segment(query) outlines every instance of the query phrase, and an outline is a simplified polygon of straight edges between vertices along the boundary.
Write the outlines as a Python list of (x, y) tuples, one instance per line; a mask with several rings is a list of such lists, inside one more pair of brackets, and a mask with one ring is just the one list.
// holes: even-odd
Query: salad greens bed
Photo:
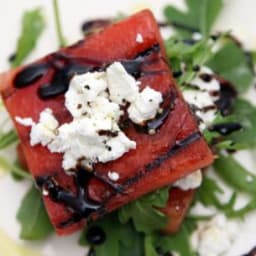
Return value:
[[(230, 113), (219, 113), (214, 123), (220, 124), (230, 122), (238, 122), (242, 125), (243, 129), (225, 136), (210, 129), (205, 129), (204, 134), (207, 141), (212, 146), (217, 158), (213, 166), (215, 174), (221, 179), (232, 189), (233, 193), (227, 203), (222, 203), (216, 193), (223, 193), (222, 189), (213, 178), (205, 176), (202, 185), (197, 191), (194, 203), (200, 202), (205, 206), (213, 206), (229, 218), (242, 218), (251, 211), (256, 209), (256, 177), (238, 163), (233, 156), (233, 152), (242, 149), (253, 149), (256, 145), (256, 108), (243, 97), (253, 83), (255, 78), (256, 52), (245, 51), (240, 43), (228, 32), (212, 33), (212, 27), (223, 7), (223, 0), (186, 0), (187, 11), (183, 12), (172, 6), (166, 6), (164, 10), (166, 26), (172, 27), (176, 32), (165, 42), (167, 54), (173, 71), (180, 71), (181, 65), (186, 66), (186, 70), (176, 79), (183, 91), (197, 73), (196, 66), (208, 66), (218, 75), (231, 82), (239, 94), (234, 101)], [(158, 230), (164, 227), (168, 218), (155, 208), (166, 206), (169, 188), (163, 188), (123, 207), (117, 211), (89, 225), (82, 233), (79, 242), (80, 246), (87, 246), (91, 247), (89, 254), (99, 256), (124, 256), (128, 255), (139, 256), (148, 256), (169, 255), (174, 251), (185, 256), (198, 255), (193, 250), (189, 241), (190, 234), (196, 229), (198, 221), (208, 220), (211, 216), (202, 216), (188, 215), (185, 219), (180, 231), (174, 235), (170, 236), (160, 234)], [(50, 223), (42, 202), (40, 194), (32, 185), (22, 201), (17, 215), (17, 219), (21, 226), (20, 238), (27, 240), (43, 240), (53, 233), (53, 228)], [(45, 18), (41, 9), (39, 8), (23, 13), (22, 28), (14, 55), (10, 60), (11, 67), (20, 66), (35, 47), (46, 26)], [(18, 161), (14, 164), (9, 163), (4, 157), (0, 157), (0, 165), (1, 169), (9, 170), (16, 180), (32, 179), (28, 173), (20, 167)], [(99, 245), (90, 245), (86, 238), (89, 228), (94, 226), (101, 227), (104, 231), (107, 237), (106, 241)], [(5, 132), (0, 130), (0, 150), (4, 150), (18, 141), (15, 130)], [(53, 0), (57, 35), (60, 47), (65, 46), (66, 42), (62, 31), (57, 1)], [(237, 211), (234, 207), (239, 193), (246, 193), (250, 198), (249, 203)], [(200, 39), (194, 37), (200, 33)], [(251, 182), (247, 183), (249, 174)]]

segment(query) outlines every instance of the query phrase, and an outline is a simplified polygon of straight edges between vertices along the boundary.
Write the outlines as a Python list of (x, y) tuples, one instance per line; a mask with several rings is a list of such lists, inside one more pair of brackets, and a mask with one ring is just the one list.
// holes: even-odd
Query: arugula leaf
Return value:
[(45, 21), (40, 8), (38, 8), (31, 11), (28, 11), (24, 13), (22, 20), (22, 29), (16, 48), (16, 52), (15, 57), (12, 63), (11, 64), (12, 67), (16, 67), (20, 65), (27, 57), (32, 51), (34, 49), (39, 38), (45, 28)]
[[(137, 244), (136, 248), (133, 249), (134, 245), (137, 243), (136, 240), (140, 235), (134, 228), (130, 222), (123, 224), (119, 223), (118, 217), (116, 213), (113, 213), (106, 216), (102, 219), (97, 221), (91, 225), (85, 230), (83, 232), (80, 238), (79, 243), (80, 245), (87, 246), (89, 245), (86, 239), (86, 235), (88, 231), (91, 227), (96, 226), (102, 228), (106, 235), (106, 240), (102, 245), (93, 246), (96, 256), (105, 256), (109, 255), (114, 256), (123, 256), (123, 251), (127, 250), (131, 253), (131, 249), (132, 250), (137, 253), (141, 253), (141, 241), (143, 245), (143, 241), (140, 240), (140, 245)], [(131, 255), (137, 255), (139, 256), (144, 254), (130, 254)]]
[(0, 150), (4, 149), (16, 142), (18, 141), (18, 138), (16, 132), (13, 130), (10, 131), (2, 134), (0, 134)]
[(165, 206), (167, 202), (169, 195), (169, 187), (162, 189), (150, 194), (122, 207), (118, 212), (119, 219), (122, 224), (127, 223), (131, 219), (133, 222), (137, 231), (142, 232), (149, 234), (153, 231), (160, 229), (166, 225), (167, 219), (165, 215), (155, 208), (157, 207), (160, 208)]
[(228, 140), (232, 140), (235, 143), (240, 144), (243, 149), (249, 148), (249, 149), (256, 146), (256, 108), (252, 104), (245, 100), (241, 99), (237, 99), (233, 107), (233, 118), (237, 121), (235, 122), (240, 122), (243, 128), (243, 129), (237, 132), (226, 137)]
[(229, 184), (235, 189), (251, 194), (255, 196), (256, 194), (256, 176), (252, 174), (243, 167), (231, 156), (226, 156), (220, 155), (218, 159), (215, 161), (214, 166), (216, 173), (228, 184)]
[(148, 256), (157, 256), (160, 254), (158, 254), (154, 245), (153, 239), (154, 239), (153, 237), (148, 235), (149, 236), (145, 236), (144, 242), (145, 254), (143, 255)]
[(20, 238), (27, 240), (41, 240), (46, 238), (53, 232), (53, 228), (50, 222), (42, 201), (40, 192), (33, 186), (32, 186), (27, 193), (23, 199), (17, 214), (17, 220), (20, 222), (21, 226)]
[(164, 236), (156, 235), (154, 238), (154, 244), (156, 248), (161, 248), (161, 249), (164, 253), (173, 252), (177, 252), (179, 255), (194, 256), (196, 255), (193, 251), (191, 247), (190, 240), (190, 236), (192, 232), (196, 227), (196, 225), (194, 221), (192, 224), (192, 221), (185, 220), (181, 228), (176, 234), (169, 236)]
[(176, 70), (181, 71), (181, 65), (184, 64), (186, 65), (186, 72), (183, 72), (181, 76), (177, 80), (178, 84), (183, 85), (188, 83), (194, 78), (197, 73), (194, 69), (195, 66), (202, 66), (211, 59), (213, 54), (211, 50), (215, 43), (218, 42), (213, 42), (209, 43), (207, 39), (206, 40), (202, 40), (192, 45), (187, 44), (178, 37), (172, 37), (165, 42), (166, 51), (170, 61), (170, 65), (172, 68), (172, 70)]
[(53, 0), (53, 5), (55, 21), (57, 33), (58, 40), (59, 42), (59, 46), (62, 47), (66, 46), (66, 39), (64, 37), (61, 25), (59, 9), (58, 2), (57, 0)]
[(32, 178), (30, 174), (24, 170), (18, 165), (16, 164), (12, 164), (7, 161), (4, 157), (0, 156), (0, 169), (4, 171), (5, 172), (10, 172), (15, 174), (21, 177), (32, 180)]
[(196, 193), (197, 198), (203, 205), (208, 206), (214, 206), (220, 209), (221, 207), (222, 209), (222, 205), (221, 203), (216, 195), (216, 193), (223, 193), (223, 190), (219, 187), (215, 181), (206, 176), (205, 176), (202, 183), (201, 187), (197, 190), (197, 195)]
[(238, 210), (231, 210), (229, 214), (228, 212), (228, 217), (231, 218), (244, 218), (246, 214), (247, 214), (252, 211), (256, 209), (256, 199), (252, 199), (250, 202), (240, 209)]
[(180, 34), (187, 37), (188, 33), (186, 32), (194, 32), (199, 31), (205, 36), (209, 35), (211, 29), (223, 6), (223, 0), (186, 0), (187, 10), (185, 13), (173, 6), (168, 6), (164, 9), (164, 13), (167, 21), (174, 25)]
[(251, 69), (247, 62), (246, 57), (243, 50), (233, 41), (226, 39), (229, 40), (225, 44), (212, 58), (207, 65), (216, 73), (234, 84), (237, 90), (241, 93), (245, 92), (249, 87), (253, 81), (254, 77)]

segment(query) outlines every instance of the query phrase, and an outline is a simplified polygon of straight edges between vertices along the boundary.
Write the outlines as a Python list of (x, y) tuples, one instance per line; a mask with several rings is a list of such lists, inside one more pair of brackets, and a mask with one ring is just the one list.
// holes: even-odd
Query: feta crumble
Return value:
[(16, 118), (15, 116), (15, 121), (21, 125), (26, 126), (24, 127), (29, 127), (34, 125), (35, 124), (33, 120), (31, 119), (33, 118), (22, 118), (17, 116)]
[(108, 172), (108, 176), (110, 180), (114, 181), (118, 181), (119, 179), (119, 174), (116, 172)]
[(202, 180), (203, 179), (201, 170), (198, 170), (177, 181), (172, 185), (175, 187), (177, 187), (185, 191), (188, 190), (197, 188), (201, 186)]
[(213, 77), (207, 82), (202, 79), (201, 75), (207, 75), (212, 76), (212, 71), (206, 67), (202, 67), (200, 71), (196, 77), (190, 82), (190, 88), (183, 91), (183, 95), (186, 102), (191, 106), (194, 111), (200, 122), (199, 128), (202, 132), (205, 128), (213, 122), (216, 117), (217, 109), (215, 102), (219, 97), (220, 85), (218, 80)]
[(139, 43), (143, 43), (144, 41), (142, 35), (139, 33), (137, 33), (136, 38), (136, 42)]
[(137, 95), (135, 101), (133, 101), (128, 109), (128, 113), (131, 120), (135, 123), (140, 124), (147, 120), (154, 118), (159, 108), (160, 104), (163, 100), (162, 95), (161, 93), (154, 90), (149, 87), (146, 87), (141, 93)]
[(198, 252), (199, 256), (221, 256), (231, 248), (234, 240), (238, 231), (238, 225), (234, 222), (228, 221), (224, 215), (219, 214), (214, 217), (209, 221), (200, 223), (198, 229), (192, 234), (191, 241), (193, 248)]
[[(133, 122), (140, 124), (150, 119), (154, 118), (163, 99), (161, 93), (147, 87), (140, 93), (139, 88), (140, 82), (136, 81), (134, 77), (127, 73), (125, 69), (120, 62), (115, 62), (104, 72), (89, 72), (84, 74), (76, 75), (71, 79), (69, 88), (65, 95), (65, 106), (74, 119), (71, 122), (60, 125), (54, 116), (51, 109), (46, 109), (40, 113), (39, 121), (36, 123), (30, 118), (24, 118), (16, 117), (16, 121), (25, 126), (31, 126), (30, 139), (30, 144), (33, 146), (40, 144), (47, 147), (52, 153), (63, 153), (63, 160), (62, 165), (65, 170), (75, 169), (78, 163), (84, 166), (90, 166), (94, 163), (100, 162), (105, 163), (119, 158), (127, 152), (136, 148), (136, 142), (129, 139), (119, 127), (119, 121), (124, 112), (121, 108), (127, 103), (129, 103), (128, 116)], [(109, 173), (111, 180), (118, 180), (117, 173)]]

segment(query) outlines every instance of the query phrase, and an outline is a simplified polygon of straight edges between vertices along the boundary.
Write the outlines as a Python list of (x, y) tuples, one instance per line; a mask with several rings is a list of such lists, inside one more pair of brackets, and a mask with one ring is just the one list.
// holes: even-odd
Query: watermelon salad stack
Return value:
[[(19, 153), (35, 180), (36, 185), (42, 192), (42, 197), (51, 221), (59, 235), (68, 235), (84, 227), (88, 221), (94, 220), (144, 195), (170, 184), (183, 177), (209, 165), (213, 162), (213, 154), (199, 131), (196, 119), (187, 105), (176, 85), (169, 67), (158, 26), (151, 12), (145, 10), (119, 22), (109, 26), (100, 32), (89, 36), (76, 44), (53, 53), (29, 65), (12, 70), (0, 76), (1, 92), (5, 105), (13, 120), (20, 140)], [(94, 70), (103, 70), (116, 61), (123, 63), (126, 71), (140, 81), (140, 91), (147, 86), (162, 93), (163, 99), (161, 106), (163, 110), (156, 118), (141, 126), (133, 124), (125, 119), (120, 126), (125, 134), (136, 143), (136, 149), (129, 151), (119, 158), (110, 162), (94, 164), (92, 172), (79, 166), (71, 174), (64, 171), (62, 167), (63, 154), (52, 153), (42, 145), (30, 146), (30, 127), (26, 127), (16, 122), (16, 117), (29, 117), (36, 121), (43, 110), (50, 108), (60, 124), (70, 122), (72, 117), (64, 105), (64, 94), (68, 88), (70, 79), (76, 74), (81, 74)], [(176, 188), (170, 190), (171, 200), (163, 212), (176, 221), (168, 225), (166, 232), (174, 232), (180, 224), (193, 197), (193, 191), (184, 192)], [(119, 175), (120, 179), (114, 182), (109, 180), (108, 173), (111, 169)], [(139, 43), (136, 39), (138, 34), (143, 38)], [(177, 205), (180, 205), (180, 212), (175, 210)], [(48, 191), (44, 194), (46, 186)], [(150, 132), (153, 127), (154, 133)]]

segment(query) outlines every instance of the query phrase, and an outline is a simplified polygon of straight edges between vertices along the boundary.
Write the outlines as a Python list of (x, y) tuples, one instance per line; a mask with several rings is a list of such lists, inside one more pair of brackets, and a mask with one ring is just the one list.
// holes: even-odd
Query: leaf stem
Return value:
[(59, 46), (62, 47), (66, 46), (66, 40), (63, 34), (60, 18), (60, 16), (58, 2), (57, 0), (53, 0), (53, 6), (54, 12), (55, 22), (57, 33), (58, 40), (59, 42)]
[(0, 157), (0, 168), (2, 168), (15, 174), (21, 177), (31, 180), (33, 180), (32, 176), (27, 172), (18, 166), (14, 164), (13, 165), (11, 164), (5, 159), (1, 156)]

